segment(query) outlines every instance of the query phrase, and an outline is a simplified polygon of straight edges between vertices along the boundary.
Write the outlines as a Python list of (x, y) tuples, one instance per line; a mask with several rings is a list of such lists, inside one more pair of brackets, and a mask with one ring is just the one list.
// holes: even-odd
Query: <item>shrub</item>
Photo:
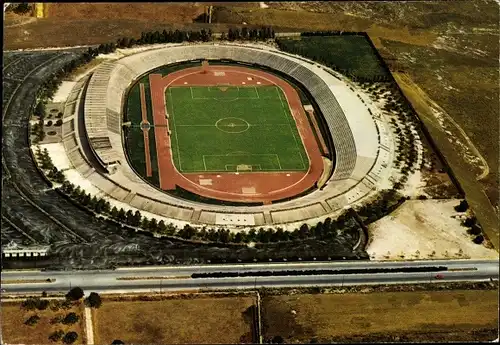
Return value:
[(48, 308), (50, 303), (48, 300), (38, 300), (37, 307), (37, 309), (42, 310), (44, 310)]
[(53, 324), (61, 323), (64, 319), (63, 318), (61, 315), (57, 315), (57, 316), (51, 319), (50, 323)]
[(467, 227), (471, 227), (476, 223), (476, 219), (475, 217), (471, 217), (466, 219), (465, 220), (463, 224), (463, 225)]
[(52, 126), (53, 122), (50, 120), (49, 120), (46, 125), (47, 126), (49, 127)]
[(476, 244), (482, 244), (484, 241), (484, 237), (481, 235), (479, 235), (475, 237), (473, 241)]
[(468, 208), (468, 204), (466, 200), (462, 200), (461, 202), (460, 200), (460, 204), (454, 207), (455, 211), (460, 212), (465, 212)]
[(57, 118), (62, 118), (63, 117), (63, 113), (61, 112), (60, 111), (57, 115)]
[(72, 331), (73, 332), (68, 332), (63, 338), (63, 342), (67, 344), (69, 344), (73, 343), (77, 340), (78, 336), (78, 334), (77, 333)]
[(55, 126), (61, 126), (63, 122), (61, 119), (58, 119), (56, 122)]
[(21, 305), (22, 308), (28, 310), (33, 310), (37, 308), (39, 302), (39, 298), (32, 298), (30, 297), (23, 301)]
[(116, 345), (125, 344), (122, 340), (116, 339), (110, 344), (112, 345)]
[(472, 235), (480, 235), (481, 233), (481, 229), (478, 225), (474, 224), (471, 228), (467, 230), (468, 233)]
[(34, 315), (30, 317), (25, 321), (25, 324), (31, 326), (36, 324), (40, 319), (41, 318), (37, 315)]
[(64, 335), (64, 331), (60, 330), (55, 331), (49, 336), (49, 340), (56, 342), (60, 340), (63, 336)]
[(73, 324), (79, 321), (79, 317), (76, 313), (72, 312), (68, 314), (67, 314), (65, 318), (62, 321), (63, 324)]

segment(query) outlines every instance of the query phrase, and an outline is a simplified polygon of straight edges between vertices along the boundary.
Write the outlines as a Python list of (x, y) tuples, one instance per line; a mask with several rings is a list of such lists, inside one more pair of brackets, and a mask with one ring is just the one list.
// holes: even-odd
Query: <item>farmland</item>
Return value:
[[(72, 308), (65, 310), (61, 309), (54, 311), (50, 307), (45, 310), (28, 311), (21, 308), (21, 302), (3, 302), (1, 306), (2, 324), (2, 338), (5, 343), (14, 344), (46, 344), (50, 343), (49, 336), (55, 331), (60, 329), (66, 333), (72, 331), (78, 333), (78, 338), (74, 344), (85, 344), (84, 324), (83, 313), (83, 306), (78, 302)], [(61, 323), (50, 323), (57, 316), (64, 316), (73, 311), (79, 316), (80, 320), (76, 323), (72, 325), (65, 325)], [(29, 317), (36, 314), (40, 317), (38, 323), (32, 326), (26, 325), (25, 322)]]

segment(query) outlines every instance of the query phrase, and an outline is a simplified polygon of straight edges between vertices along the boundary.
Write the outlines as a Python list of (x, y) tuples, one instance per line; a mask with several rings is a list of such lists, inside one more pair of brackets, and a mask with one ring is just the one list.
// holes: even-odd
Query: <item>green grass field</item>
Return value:
[(176, 168), (182, 172), (198, 172), (255, 171), (306, 171), (309, 165), (306, 153), (285, 97), (281, 89), (275, 86), (213, 87), (169, 87), (166, 93), (170, 127), (172, 131), (172, 149)]

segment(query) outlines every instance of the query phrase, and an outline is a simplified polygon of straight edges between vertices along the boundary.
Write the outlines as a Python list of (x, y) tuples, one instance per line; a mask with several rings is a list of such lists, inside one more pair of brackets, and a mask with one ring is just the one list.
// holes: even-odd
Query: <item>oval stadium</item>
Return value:
[(383, 119), (377, 116), (377, 108), (361, 98), (341, 75), (309, 60), (273, 49), (252, 46), (225, 44), (172, 45), (130, 55), (118, 60), (101, 64), (88, 80), (88, 86), (76, 85), (74, 93), (82, 92), (84, 115), (77, 125), (72, 122), (63, 127), (64, 144), (71, 163), (93, 185), (106, 194), (139, 210), (196, 224), (257, 225), (292, 223), (320, 217), (361, 202), (375, 192), (378, 181), (389, 178), (393, 144)]

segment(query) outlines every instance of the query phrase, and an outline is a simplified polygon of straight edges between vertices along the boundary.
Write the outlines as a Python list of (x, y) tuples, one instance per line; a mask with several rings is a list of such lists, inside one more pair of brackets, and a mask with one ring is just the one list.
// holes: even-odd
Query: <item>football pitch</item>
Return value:
[(171, 133), (172, 152), (175, 166), (182, 173), (198, 172), (238, 172), (261, 171), (306, 171), (310, 165), (302, 141), (282, 90), (276, 86), (219, 86), (200, 87), (170, 87), (166, 89), (167, 110)]

